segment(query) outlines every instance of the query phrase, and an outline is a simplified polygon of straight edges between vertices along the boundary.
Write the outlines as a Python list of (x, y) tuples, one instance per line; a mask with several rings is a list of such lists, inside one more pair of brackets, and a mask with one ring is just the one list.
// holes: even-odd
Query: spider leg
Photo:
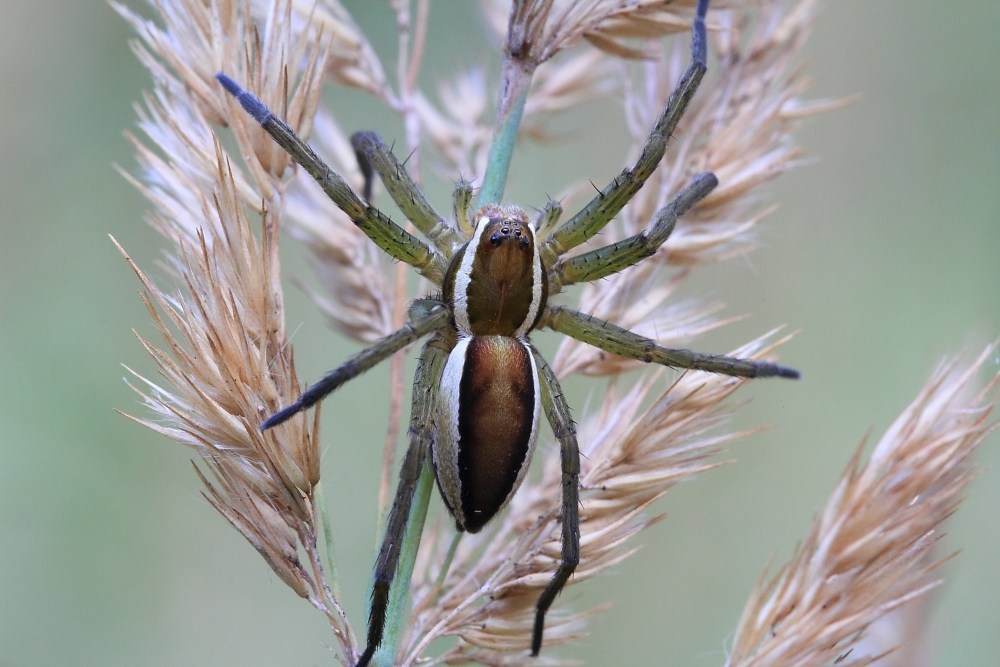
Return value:
[(632, 359), (671, 367), (706, 371), (725, 375), (751, 378), (764, 377), (781, 377), (795, 379), (801, 377), (798, 371), (769, 362), (700, 353), (689, 350), (663, 347), (652, 340), (610, 323), (568, 308), (556, 306), (548, 308), (543, 318), (543, 324), (554, 330), (613, 354)]
[(464, 238), (471, 238), (472, 236), (474, 227), (470, 220), (470, 207), (473, 196), (473, 188), (471, 183), (463, 178), (457, 183), (453, 192), (453, 216)]
[(560, 385), (553, 371), (532, 345), (532, 352), (539, 371), (542, 403), (548, 420), (561, 447), (562, 491), (562, 552), (560, 564), (554, 576), (537, 601), (531, 648), (531, 656), (538, 656), (542, 643), (545, 614), (579, 563), (580, 540), (579, 521), (579, 488), (580, 458), (575, 425)]
[(620, 211), (643, 185), (659, 164), (665, 152), (667, 143), (698, 87), (707, 68), (707, 54), (705, 20), (709, 1), (699, 0), (692, 26), (692, 61), (680, 81), (672, 92), (664, 109), (657, 120), (635, 164), (623, 171), (589, 203), (579, 212), (557, 230), (547, 236), (541, 246), (541, 255), (548, 265), (553, 264), (556, 257), (583, 243), (596, 234)]
[(364, 172), (366, 165), (378, 173), (387, 191), (405, 216), (433, 243), (437, 250), (447, 256), (452, 254), (455, 247), (466, 240), (436, 211), (410, 177), (404, 167), (376, 132), (367, 131), (355, 133), (351, 138), (351, 142)]
[(392, 221), (376, 208), (360, 199), (340, 175), (330, 169), (288, 125), (274, 115), (257, 96), (241, 88), (233, 79), (219, 72), (216, 77), (223, 86), (283, 149), (316, 180), (333, 202), (379, 247), (391, 256), (412, 266), (437, 285), (441, 284), (446, 266), (446, 260), (442, 255)]
[(621, 271), (654, 254), (671, 234), (678, 218), (709, 194), (719, 184), (717, 179), (711, 172), (697, 175), (693, 183), (680, 192), (669, 204), (658, 211), (649, 230), (612, 244), (558, 262), (549, 275), (549, 294), (557, 293), (564, 286), (576, 283), (593, 281)]
[(386, 525), (382, 544), (376, 561), (366, 647), (355, 667), (366, 667), (380, 644), (384, 633), (390, 589), (395, 576), (413, 497), (422, 468), (427, 459), (434, 434), (434, 409), (441, 378), (448, 355), (437, 340), (432, 340), (424, 345), (415, 376), (412, 397), (411, 419), (409, 432), (410, 444), (402, 462), (396, 494)]
[(427, 301), (418, 301), (410, 308), (410, 320), (401, 328), (354, 355), (303, 392), (295, 402), (275, 413), (260, 425), (260, 430), (263, 431), (283, 423), (299, 412), (307, 409), (347, 382), (371, 368), (412, 342), (445, 325), (448, 321), (449, 311), (441, 302), (431, 302), (431, 306), (427, 308)]
[(535, 221), (536, 237), (543, 237), (553, 230), (563, 212), (562, 206), (559, 202), (555, 201), (550, 198), (539, 214)]

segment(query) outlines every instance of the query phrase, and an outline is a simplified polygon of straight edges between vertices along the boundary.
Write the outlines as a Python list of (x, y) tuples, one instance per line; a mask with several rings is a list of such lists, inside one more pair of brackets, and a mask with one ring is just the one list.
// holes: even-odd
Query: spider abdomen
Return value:
[(507, 336), (475, 336), (461, 338), (451, 353), (445, 366), (439, 400), (437, 436), (432, 446), (434, 467), (441, 495), (461, 530), (477, 532), (505, 506), (522, 481), (528, 466), (537, 436), (540, 411), (540, 392), (537, 367), (525, 340)]

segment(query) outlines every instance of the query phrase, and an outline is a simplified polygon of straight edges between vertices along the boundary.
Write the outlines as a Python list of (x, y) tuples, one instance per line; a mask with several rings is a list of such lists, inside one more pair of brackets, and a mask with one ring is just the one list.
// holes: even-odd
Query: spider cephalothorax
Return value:
[(475, 336), (485, 335), (524, 336), (537, 325), (547, 298), (547, 278), (536, 247), (534, 230), (524, 211), (518, 207), (489, 204), (479, 208), (473, 219), (475, 223), (472, 239), (455, 253), (444, 279), (443, 300), (453, 305), (456, 327), (463, 334)]
[(593, 281), (625, 269), (654, 254), (669, 236), (679, 216), (706, 197), (719, 183), (713, 173), (700, 174), (655, 215), (647, 230), (619, 242), (575, 255), (568, 253), (598, 234), (642, 186), (662, 160), (667, 143), (706, 71), (705, 17), (708, 1), (699, 0), (692, 29), (692, 61), (651, 131), (639, 158), (571, 219), (557, 226), (561, 208), (551, 201), (534, 226), (521, 208), (485, 202), (470, 219), (471, 185), (460, 182), (454, 194), (454, 220), (446, 220), (428, 202), (391, 151), (373, 132), (358, 133), (351, 139), (366, 178), (376, 171), (391, 197), (429, 243), (410, 234), (360, 197), (254, 95), (223, 74), (217, 75), (220, 82), (374, 243), (394, 258), (410, 264), (441, 290), (440, 298), (420, 299), (411, 306), (407, 325), (347, 360), (262, 424), (261, 429), (274, 427), (309, 407), (352, 378), (424, 336), (432, 336), (422, 349), (413, 388), (409, 446), (400, 470), (400, 479), (376, 564), (367, 643), (356, 667), (365, 667), (381, 642), (388, 600), (417, 480), (425, 461), (430, 456), (442, 496), (460, 531), (477, 532), (506, 505), (526, 474), (543, 410), (561, 447), (562, 489), (562, 550), (559, 568), (537, 601), (531, 648), (533, 656), (540, 650), (546, 612), (579, 562), (579, 452), (573, 420), (554, 373), (527, 337), (537, 327), (546, 327), (619, 356), (679, 368), (694, 369), (745, 377), (799, 377), (796, 371), (768, 362), (733, 358), (670, 348), (615, 325), (562, 306), (549, 306), (548, 299), (570, 284)]

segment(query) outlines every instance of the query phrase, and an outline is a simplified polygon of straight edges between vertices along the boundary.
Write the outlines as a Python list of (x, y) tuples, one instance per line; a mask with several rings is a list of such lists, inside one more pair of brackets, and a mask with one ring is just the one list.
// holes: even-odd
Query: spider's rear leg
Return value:
[(430, 300), (419, 300), (410, 307), (410, 320), (401, 328), (354, 355), (310, 387), (293, 403), (274, 414), (259, 426), (262, 431), (281, 424), (296, 414), (312, 406), (345, 383), (366, 371), (406, 346), (433, 331), (442, 328), (448, 321), (449, 311), (441, 302)]
[(576, 283), (593, 281), (621, 271), (654, 254), (671, 234), (679, 217), (709, 194), (719, 183), (713, 173), (705, 173), (697, 176), (693, 182), (657, 213), (650, 229), (613, 244), (566, 259), (559, 261), (549, 274), (549, 293), (556, 293), (564, 286)]
[(561, 560), (554, 576), (537, 601), (531, 648), (531, 656), (537, 656), (542, 644), (545, 614), (578, 565), (580, 557), (579, 500), (580, 457), (575, 425), (560, 385), (554, 373), (541, 355), (532, 346), (532, 352), (539, 372), (542, 406), (561, 448), (562, 494), (562, 539)]
[(413, 386), (411, 416), (409, 432), (410, 445), (403, 459), (395, 498), (388, 517), (381, 547), (376, 561), (366, 648), (354, 667), (367, 667), (383, 638), (391, 585), (395, 577), (414, 494), (434, 436), (434, 411), (443, 371), (448, 355), (439, 340), (433, 339), (425, 344), (420, 356)]
[(446, 260), (444, 256), (393, 222), (377, 209), (361, 199), (339, 174), (330, 169), (300, 137), (283, 121), (273, 114), (257, 96), (245, 90), (232, 78), (222, 73), (217, 73), (216, 78), (223, 86), (280, 146), (317, 181), (327, 195), (376, 245), (391, 256), (412, 266), (437, 285), (441, 284), (446, 266)]
[(671, 367), (706, 371), (731, 376), (754, 378), (767, 377), (800, 378), (799, 371), (769, 362), (706, 354), (684, 349), (662, 347), (655, 341), (600, 319), (565, 307), (548, 307), (541, 324), (571, 337), (618, 356)]
[(667, 143), (685, 112), (707, 69), (707, 44), (705, 18), (709, 4), (708, 0), (699, 0), (692, 26), (692, 59), (688, 68), (672, 92), (664, 109), (657, 120), (636, 163), (620, 174), (578, 213), (558, 229), (546, 236), (541, 245), (541, 254), (547, 264), (552, 265), (557, 257), (585, 242), (603, 229), (606, 225), (631, 199), (658, 166), (665, 152)]

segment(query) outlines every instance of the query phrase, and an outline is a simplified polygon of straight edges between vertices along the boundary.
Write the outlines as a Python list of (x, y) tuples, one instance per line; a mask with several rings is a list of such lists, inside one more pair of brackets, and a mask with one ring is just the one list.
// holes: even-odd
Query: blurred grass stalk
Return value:
[[(399, 44), (394, 85), (364, 34), (338, 0), (157, 0), (152, 21), (115, 4), (139, 35), (133, 50), (152, 75), (153, 87), (138, 110), (143, 139), (133, 138), (141, 170), (131, 179), (153, 204), (147, 219), (169, 242), (167, 278), (184, 287), (167, 294), (133, 264), (164, 347), (142, 340), (166, 381), (162, 386), (137, 375), (137, 386), (153, 416), (136, 420), (197, 451), (208, 501), (246, 537), (280, 578), (327, 617), (346, 664), (359, 657), (357, 635), (341, 606), (329, 527), (319, 485), (319, 414), (261, 433), (258, 423), (299, 395), (300, 387), (285, 329), (277, 241), (282, 227), (314, 253), (321, 290), (310, 294), (335, 329), (358, 342), (370, 343), (399, 326), (411, 288), (370, 242), (285, 155), (218, 85), (213, 76), (223, 70), (261, 98), (358, 190), (363, 180), (346, 137), (319, 95), (325, 83), (367, 91), (402, 117), (414, 179), (425, 164), (439, 177), (483, 183), (482, 201), (500, 200), (514, 140), (546, 137), (545, 119), (596, 97), (622, 94), (634, 158), (686, 62), (684, 38), (663, 50), (662, 37), (689, 30), (693, 3), (538, 0), (481, 0), (492, 43), (506, 54), (498, 100), (490, 97), (481, 68), (447, 74), (434, 100), (416, 85), (426, 42), (430, 0), (391, 0)], [(941, 522), (955, 511), (976, 470), (969, 457), (991, 429), (997, 379), (976, 390), (986, 353), (969, 366), (946, 362), (863, 462), (860, 447), (793, 559), (753, 590), (735, 632), (727, 665), (892, 664), (894, 648), (919, 646), (927, 614), (918, 613), (882, 632), (933, 587)], [(670, 296), (694, 267), (751, 251), (755, 225), (769, 213), (760, 189), (793, 165), (800, 154), (791, 136), (800, 118), (843, 105), (844, 100), (805, 102), (801, 50), (816, 12), (812, 0), (718, 0), (708, 18), (715, 67), (679, 128), (663, 163), (601, 239), (609, 243), (640, 231), (694, 172), (715, 171), (721, 186), (687, 215), (655, 258), (581, 290), (579, 307), (671, 346), (732, 320), (714, 319), (720, 304), (673, 304)], [(419, 531), (408, 542), (412, 582), (393, 591), (400, 615), (378, 659), (384, 664), (511, 664), (527, 661), (534, 602), (558, 565), (560, 493), (558, 453), (541, 461), (542, 474), (522, 487), (505, 515), (481, 533), (457, 542), (446, 517), (432, 518), (418, 553)], [(741, 433), (711, 434), (734, 409), (725, 399), (745, 381), (690, 371), (655, 393), (662, 373), (654, 371), (635, 383), (623, 377), (581, 421), (581, 561), (571, 585), (605, 571), (636, 550), (629, 538), (663, 518), (647, 516), (650, 505), (678, 481), (721, 465), (708, 459)], [(566, 340), (552, 366), (562, 376), (577, 373), (615, 378), (639, 365)], [(571, 612), (563, 606), (550, 614), (541, 664), (559, 663), (550, 648), (583, 636), (583, 619), (598, 609)], [(399, 416), (393, 409), (380, 497), (387, 503)], [(764, 335), (735, 354), (765, 356), (781, 344)], [(400, 406), (406, 386), (394, 369), (389, 403)], [(215, 135), (227, 130), (240, 155), (234, 161)], [(586, 189), (568, 181), (564, 204)], [(441, 653), (428, 652), (440, 637), (454, 638)]]

